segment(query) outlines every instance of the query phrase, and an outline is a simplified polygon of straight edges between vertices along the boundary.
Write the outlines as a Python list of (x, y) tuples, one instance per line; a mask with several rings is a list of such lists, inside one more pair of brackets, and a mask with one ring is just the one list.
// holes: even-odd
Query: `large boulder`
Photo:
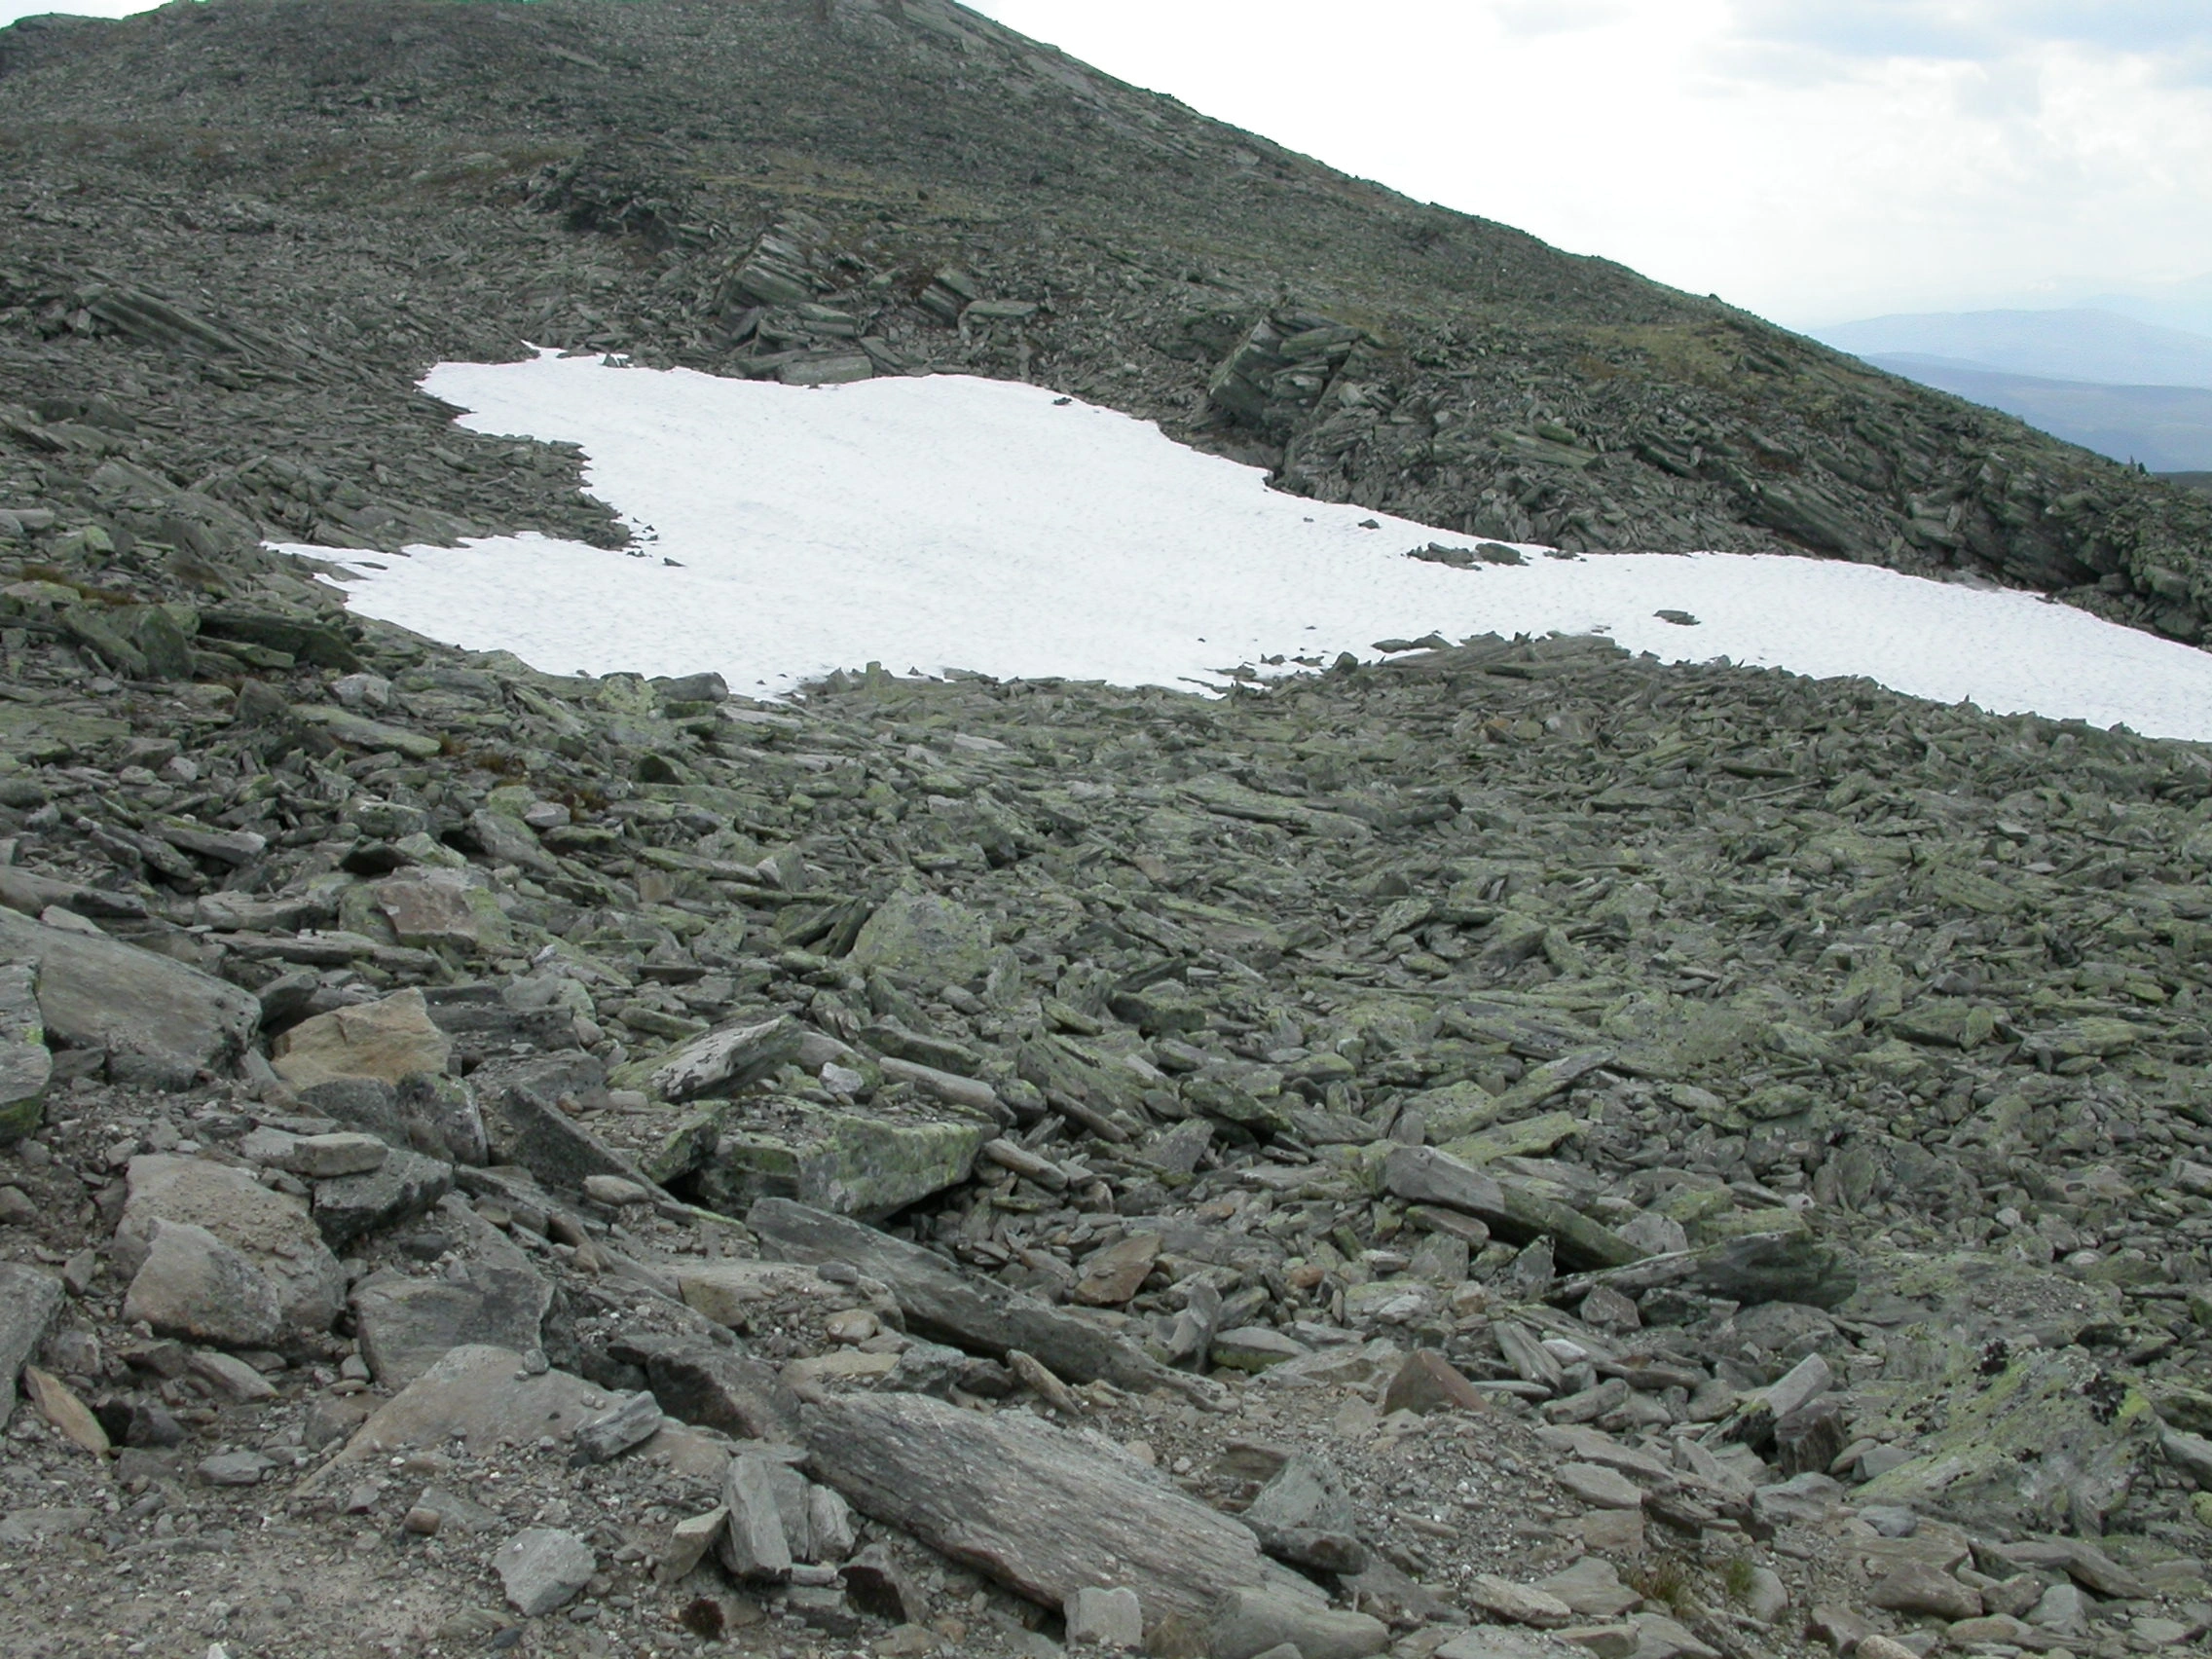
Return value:
[(405, 1147), (444, 1162), (481, 1166), (489, 1156), (486, 1131), (474, 1088), (461, 1078), (419, 1072), (394, 1085), (377, 1077), (338, 1077), (299, 1088), (300, 1102), (313, 1113), (377, 1136), (392, 1147)]
[(285, 1322), (274, 1282), (253, 1264), (203, 1227), (153, 1218), (144, 1238), (144, 1251), (125, 1296), (124, 1318), (146, 1325), (159, 1335), (227, 1348), (264, 1348), (281, 1340)]
[(893, 1526), (1047, 1607), (1057, 1608), (1081, 1589), (1121, 1587), (1135, 1590), (1148, 1624), (1171, 1617), (1203, 1621), (1233, 1590), (1262, 1590), (1271, 1576), (1252, 1532), (1242, 1523), (1195, 1501), (1154, 1471), (1031, 1418), (973, 1414), (919, 1394), (835, 1395), (821, 1403), (807, 1427), (813, 1473), (865, 1514)]
[(251, 994), (177, 961), (101, 935), (55, 928), (0, 907), (0, 962), (36, 969), (36, 1001), (46, 1043), (52, 1048), (105, 1051), (111, 1074), (122, 1080), (173, 1088), (188, 1088), (201, 1070), (226, 1070), (240, 1054), (260, 1022), (260, 1005)]
[[(193, 1158), (152, 1155), (131, 1159), (128, 1174), (128, 1198), (115, 1235), (117, 1269), (133, 1279), (159, 1264), (165, 1275), (185, 1271), (180, 1240), (155, 1251), (160, 1223), (203, 1231), (267, 1285), (281, 1330), (303, 1335), (327, 1331), (345, 1303), (345, 1276), (302, 1200), (263, 1186), (244, 1170)], [(191, 1271), (203, 1275), (198, 1282), (225, 1287), (225, 1297), (252, 1300), (226, 1261), (202, 1263)], [(184, 1330), (187, 1306), (171, 1301), (168, 1322)], [(205, 1248), (192, 1239), (196, 1256), (206, 1257)]]
[(421, 990), (406, 989), (375, 1002), (343, 1008), (307, 1019), (279, 1036), (273, 1049), (273, 1067), (283, 1081), (298, 1090), (342, 1079), (374, 1079), (395, 1086), (416, 1075), (444, 1073), (452, 1051), (451, 1041), (431, 1018)]
[(991, 929), (983, 917), (957, 902), (913, 889), (902, 889), (880, 904), (860, 931), (849, 956), (854, 966), (864, 971), (875, 967), (932, 991), (979, 977), (988, 970), (992, 949)]
[[(1882, 1320), (1882, 1372), (1854, 1391), (1858, 1431), (1895, 1440), (1914, 1455), (1859, 1489), (1854, 1501), (1908, 1505), (1990, 1533), (2070, 1531), (2094, 1535), (2159, 1456), (2158, 1417), (2139, 1376), (2115, 1367), (2099, 1337), (2129, 1317), (2120, 1290), (1980, 1251), (1923, 1256), (1901, 1252), (1882, 1256), (1867, 1275), (1869, 1289), (1844, 1312), (1867, 1311)], [(1941, 1415), (1931, 1426), (1924, 1402), (1942, 1400)]]
[(482, 1456), (500, 1446), (535, 1446), (543, 1437), (566, 1443), (585, 1423), (618, 1402), (616, 1395), (559, 1369), (535, 1370), (518, 1351), (481, 1344), (453, 1348), (379, 1410), (353, 1435), (344, 1450), (311, 1480), (310, 1490), (339, 1481), (351, 1466), (408, 1452), (445, 1450), (457, 1439), (467, 1455)]
[(539, 1347), (541, 1322), (550, 1305), (553, 1290), (521, 1250), (458, 1198), (448, 1198), (439, 1206), (445, 1230), (460, 1236), (458, 1251), (441, 1272), (416, 1277), (386, 1269), (370, 1275), (353, 1288), (352, 1304), (363, 1355), (379, 1384), (395, 1389), (411, 1384), (457, 1346), (489, 1345), (526, 1352)]

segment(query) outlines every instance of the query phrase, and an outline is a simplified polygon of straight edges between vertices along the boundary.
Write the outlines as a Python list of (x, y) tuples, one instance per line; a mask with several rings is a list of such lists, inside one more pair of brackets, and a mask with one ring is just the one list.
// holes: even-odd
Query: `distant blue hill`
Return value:
[(2014, 416), (2053, 435), (2123, 461), (2140, 461), (2153, 472), (2212, 472), (2212, 389), (2161, 385), (2115, 385), (2008, 373), (1943, 356), (1867, 352), (1864, 360), (1895, 374)]
[(1865, 358), (1910, 355), (2011, 375), (2126, 387), (2212, 387), (2212, 337), (2095, 310), (2057, 311), (1996, 311), (1891, 315), (1808, 331), (1825, 343)]

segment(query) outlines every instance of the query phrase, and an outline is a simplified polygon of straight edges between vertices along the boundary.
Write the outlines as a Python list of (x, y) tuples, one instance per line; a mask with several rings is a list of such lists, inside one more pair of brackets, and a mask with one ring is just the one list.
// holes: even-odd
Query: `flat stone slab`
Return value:
[(167, 1065), (187, 1084), (199, 1069), (225, 1070), (241, 1052), (260, 1023), (260, 1005), (251, 994), (180, 962), (97, 934), (50, 927), (11, 910), (0, 909), (0, 962), (36, 966), (36, 999), (47, 1041), (57, 1048), (101, 1050)]

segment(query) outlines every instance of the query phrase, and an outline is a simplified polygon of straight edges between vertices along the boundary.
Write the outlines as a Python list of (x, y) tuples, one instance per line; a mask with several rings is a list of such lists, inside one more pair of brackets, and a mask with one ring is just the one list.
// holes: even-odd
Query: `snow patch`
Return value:
[(1268, 490), (1262, 471), (1176, 445), (1151, 424), (1028, 385), (967, 377), (891, 378), (812, 389), (547, 354), (516, 364), (442, 364), (423, 384), (478, 431), (579, 443), (588, 454), (587, 486), (638, 528), (639, 548), (626, 553), (528, 535), (409, 550), (350, 586), (354, 608), (463, 647), (508, 650), (546, 672), (721, 673), (739, 692), (769, 695), (830, 671), (878, 661), (893, 669), (1211, 686), (1239, 665), (1267, 675), (1428, 636), (1595, 631), (1669, 661), (1727, 659), (1821, 677), (1862, 675), (1911, 696), (2212, 740), (2212, 656), (2026, 594), (1946, 584), (1840, 562), (1763, 555), (1614, 555), (1461, 569), (1406, 557), (1430, 543), (1473, 549), (1478, 538)]

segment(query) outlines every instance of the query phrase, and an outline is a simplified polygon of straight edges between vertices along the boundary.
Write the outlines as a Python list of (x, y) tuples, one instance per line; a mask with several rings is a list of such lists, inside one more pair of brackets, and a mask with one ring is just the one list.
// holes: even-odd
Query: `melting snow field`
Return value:
[[(1275, 657), (1328, 660), (1386, 639), (1591, 631), (1674, 662), (1727, 658), (1819, 677), (1862, 675), (1917, 697), (2127, 726), (2145, 734), (2212, 740), (2212, 656), (2021, 594), (1944, 584), (1842, 563), (1776, 556), (1618, 555), (1461, 570), (1404, 557), (1430, 542), (1472, 548), (1474, 537), (1269, 491), (1259, 470), (1175, 445), (1151, 424), (1025, 385), (963, 377), (895, 378), (812, 389), (546, 355), (517, 364), (439, 366), (424, 383), (478, 431), (578, 442), (589, 455), (588, 486), (637, 526), (645, 557), (529, 535), (354, 557), (353, 608), (470, 649), (506, 649), (547, 672), (722, 673), (735, 690), (767, 695), (832, 669), (879, 661), (891, 669), (1217, 685), (1224, 670)], [(1659, 619), (1662, 608), (1695, 614), (1695, 628)]]

